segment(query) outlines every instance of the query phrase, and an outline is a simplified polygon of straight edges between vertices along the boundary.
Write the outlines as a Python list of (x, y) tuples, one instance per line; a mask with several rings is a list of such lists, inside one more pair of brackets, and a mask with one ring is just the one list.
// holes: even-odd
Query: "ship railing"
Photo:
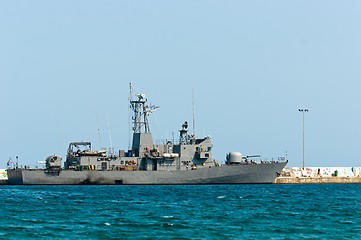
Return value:
[(286, 158), (284, 157), (270, 157), (272, 158), (266, 157), (260, 157), (256, 156), (258, 157), (246, 157), (244, 160), (246, 164), (267, 164), (279, 162), (285, 162), (286, 160)]

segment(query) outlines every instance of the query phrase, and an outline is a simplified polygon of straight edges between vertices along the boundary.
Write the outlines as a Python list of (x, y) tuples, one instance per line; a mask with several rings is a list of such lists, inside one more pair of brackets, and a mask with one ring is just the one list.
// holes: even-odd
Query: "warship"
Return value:
[(154, 143), (147, 117), (156, 110), (156, 106), (149, 104), (144, 94), (137, 94), (135, 99), (129, 98), (130, 107), (132, 111), (132, 146), (128, 151), (120, 150), (116, 153), (112, 150), (92, 150), (91, 142), (80, 141), (70, 143), (67, 152), (66, 159), (62, 167), (62, 156), (53, 155), (46, 158), (44, 168), (39, 169), (23, 168), (15, 168), (7, 169), (8, 183), (14, 185), (136, 185), (201, 184), (229, 184), (272, 183), (288, 162), (283, 156), (275, 161), (259, 161), (259, 156), (244, 156), (238, 152), (229, 152), (226, 156), (225, 163), (221, 164), (213, 158), (212, 151), (213, 146), (211, 137), (196, 138), (194, 134), (188, 134), (188, 121), (184, 122), (179, 132), (179, 139), (172, 139)]

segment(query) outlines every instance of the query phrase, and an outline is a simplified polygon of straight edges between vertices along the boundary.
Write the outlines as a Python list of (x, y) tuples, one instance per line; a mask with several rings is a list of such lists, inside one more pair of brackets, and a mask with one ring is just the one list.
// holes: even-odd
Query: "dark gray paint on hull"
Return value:
[(21, 169), (8, 169), (9, 180), (9, 184), (16, 185), (80, 185), (84, 184), (89, 185), (113, 185), (117, 184), (132, 185), (170, 185), (193, 184), (237, 184), (260, 183), (272, 183), (277, 176), (277, 172), (280, 173), (286, 164), (286, 162), (280, 162), (276, 163), (257, 164), (241, 165), (223, 165), (218, 167), (206, 168), (195, 170), (182, 171), (178, 170), (172, 171), (83, 171), (63, 170), (59, 173), (47, 173), (43, 170)]

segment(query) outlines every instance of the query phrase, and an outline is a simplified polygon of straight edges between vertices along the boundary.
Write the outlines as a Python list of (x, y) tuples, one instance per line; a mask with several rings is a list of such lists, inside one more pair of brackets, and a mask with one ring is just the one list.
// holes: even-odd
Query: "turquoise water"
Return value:
[(213, 185), (209, 186), (0, 186), (0, 194), (2, 201), (0, 225), (0, 239), (50, 239), (54, 238), (69, 239), (234, 239), (361, 239), (361, 185)]

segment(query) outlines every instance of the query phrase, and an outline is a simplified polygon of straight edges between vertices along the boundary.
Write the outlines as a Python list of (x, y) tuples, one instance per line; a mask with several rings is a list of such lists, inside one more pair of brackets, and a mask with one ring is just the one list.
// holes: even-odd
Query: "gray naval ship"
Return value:
[(144, 185), (167, 184), (237, 184), (260, 183), (272, 183), (288, 162), (284, 158), (280, 158), (276, 161), (256, 161), (258, 156), (243, 156), (238, 152), (231, 152), (227, 154), (225, 164), (220, 164), (213, 158), (212, 151), (213, 145), (210, 137), (197, 138), (192, 134), (188, 134), (188, 123), (184, 122), (179, 132), (179, 140), (166, 140), (161, 143), (154, 144), (148, 121), (148, 117), (157, 107), (148, 104), (144, 94), (137, 94), (135, 99), (130, 98), (130, 106), (133, 112), (132, 120), (133, 130), (132, 148), (127, 151), (122, 150), (118, 152), (102, 150), (92, 150), (90, 142), (73, 142), (69, 144), (66, 159), (62, 168), (62, 157), (55, 155), (46, 158), (44, 169), (14, 168), (8, 170), (8, 183), (17, 185), (21, 184), (30, 185), (79, 185), (83, 184), (106, 185)]

